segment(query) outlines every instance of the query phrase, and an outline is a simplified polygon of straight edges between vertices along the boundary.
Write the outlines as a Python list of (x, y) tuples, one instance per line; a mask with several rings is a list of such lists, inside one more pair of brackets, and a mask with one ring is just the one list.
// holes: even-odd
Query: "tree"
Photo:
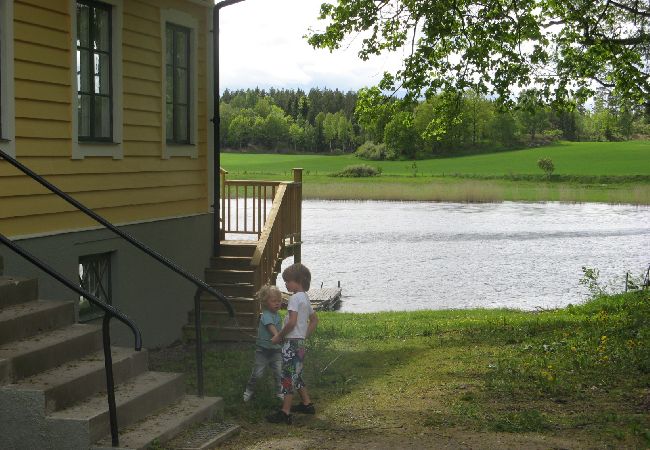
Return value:
[(323, 122), (323, 135), (326, 141), (329, 145), (329, 150), (332, 151), (333, 149), (333, 142), (337, 139), (338, 135), (338, 120), (336, 115), (331, 113), (326, 113)]
[(413, 116), (411, 112), (402, 111), (395, 114), (391, 120), (386, 126), (384, 130), (384, 140), (388, 154), (402, 155), (408, 158), (414, 158), (416, 154), (418, 139), (418, 135), (413, 125)]
[(314, 47), (333, 50), (342, 46), (347, 37), (360, 34), (364, 37), (359, 55), (364, 60), (381, 53), (407, 47), (410, 51), (404, 59), (404, 67), (394, 74), (385, 74), (380, 86), (385, 90), (405, 89), (411, 98), (419, 98), (423, 93), (429, 96), (441, 90), (462, 91), (477, 84), (480, 94), (494, 93), (503, 102), (508, 102), (521, 86), (539, 86), (544, 99), (567, 103), (573, 96), (583, 99), (593, 94), (591, 86), (594, 81), (619, 95), (645, 105), (650, 112), (650, 10), (648, 3), (635, 0), (534, 0), (514, 2), (466, 0), (338, 0), (337, 4), (325, 3), (321, 6), (320, 18), (328, 21), (323, 32), (311, 32), (308, 41)]

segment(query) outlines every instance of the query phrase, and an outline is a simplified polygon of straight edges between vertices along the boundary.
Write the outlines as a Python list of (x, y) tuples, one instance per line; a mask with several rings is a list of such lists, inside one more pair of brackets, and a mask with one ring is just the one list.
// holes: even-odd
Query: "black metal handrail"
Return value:
[(64, 200), (131, 244), (141, 251), (153, 258), (171, 270), (197, 286), (197, 290), (194, 297), (195, 315), (195, 328), (197, 371), (197, 385), (198, 395), (203, 397), (204, 393), (203, 378), (203, 361), (200, 299), (202, 292), (207, 292), (223, 303), (228, 311), (230, 317), (234, 317), (235, 313), (230, 301), (226, 296), (166, 258), (125, 232), (119, 229), (107, 220), (64, 192), (41, 176), (30, 169), (0, 149), (0, 157), (56, 195)]
[(119, 440), (115, 396), (110, 337), (110, 321), (113, 317), (123, 323), (131, 329), (134, 334), (135, 340), (135, 350), (140, 351), (142, 347), (142, 342), (141, 333), (136, 324), (124, 314), (111, 305), (104, 303), (96, 297), (65, 277), (50, 266), (35, 256), (0, 233), (0, 240), (4, 245), (48, 274), (84, 298), (104, 311), (102, 325), (103, 347), (105, 363), (106, 382), (109, 412), (109, 416), (112, 444), (115, 447), (119, 446)]

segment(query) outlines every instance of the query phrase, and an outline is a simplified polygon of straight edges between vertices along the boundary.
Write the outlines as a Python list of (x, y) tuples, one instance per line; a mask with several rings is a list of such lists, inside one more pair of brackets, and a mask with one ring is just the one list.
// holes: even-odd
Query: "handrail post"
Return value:
[(103, 344), (105, 368), (107, 393), (109, 410), (109, 416), (112, 446), (117, 448), (119, 445), (119, 439), (116, 407), (113, 370), (112, 355), (110, 344), (110, 321), (111, 317), (109, 313), (105, 313), (103, 319), (102, 326)]
[(295, 205), (295, 226), (294, 235), (297, 240), (297, 244), (294, 248), (294, 263), (301, 263), (301, 227), (302, 205), (302, 192), (303, 168), (294, 168), (293, 171), (295, 195), (296, 204)]
[[(226, 199), (225, 190), (226, 182), (228, 171), (220, 167), (220, 198), (215, 199), (215, 201), (220, 201), (221, 203), (220, 213), (221, 217), (217, 218), (220, 225), (218, 228), (218, 237), (219, 241), (225, 240), (226, 208), (227, 205), (229, 209), (230, 204), (226, 205)], [(220, 252), (220, 241), (218, 246), (219, 252), (213, 256), (219, 256)]]
[(197, 379), (197, 389), (199, 398), (204, 396), (204, 385), (203, 362), (203, 358), (201, 316), (201, 311), (200, 298), (202, 290), (201, 288), (197, 288), (194, 299), (195, 331), (195, 337), (196, 343), (195, 347), (196, 353)]

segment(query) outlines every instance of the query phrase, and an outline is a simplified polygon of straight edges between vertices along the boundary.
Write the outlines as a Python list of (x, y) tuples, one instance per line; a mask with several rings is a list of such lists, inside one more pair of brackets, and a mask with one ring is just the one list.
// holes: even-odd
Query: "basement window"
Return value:
[[(102, 253), (98, 254), (87, 255), (79, 257), (79, 279), (80, 287), (93, 295), (103, 302), (110, 305), (112, 304), (111, 254), (112, 253)], [(90, 302), (85, 298), (80, 295), (79, 302), (79, 318), (80, 322), (84, 322), (103, 317), (103, 310)]]

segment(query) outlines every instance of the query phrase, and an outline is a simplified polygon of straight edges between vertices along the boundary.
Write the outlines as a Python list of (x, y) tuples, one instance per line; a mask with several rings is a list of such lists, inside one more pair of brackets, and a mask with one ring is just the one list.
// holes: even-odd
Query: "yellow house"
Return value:
[[(211, 234), (213, 81), (212, 76), (212, 0), (0, 0), (0, 149), (10, 155), (116, 225), (195, 274), (201, 274), (210, 256)], [(147, 346), (163, 345), (178, 338), (192, 306), (193, 286), (178, 279), (165, 268), (136, 250), (5, 162), (0, 159), (0, 232), (35, 253), (71, 279), (81, 277), (83, 284), (126, 313), (140, 325)], [(0, 248), (5, 274), (40, 277), (41, 297), (71, 299), (75, 295), (6, 249)], [(94, 312), (81, 303), (81, 318), (92, 318)]]

